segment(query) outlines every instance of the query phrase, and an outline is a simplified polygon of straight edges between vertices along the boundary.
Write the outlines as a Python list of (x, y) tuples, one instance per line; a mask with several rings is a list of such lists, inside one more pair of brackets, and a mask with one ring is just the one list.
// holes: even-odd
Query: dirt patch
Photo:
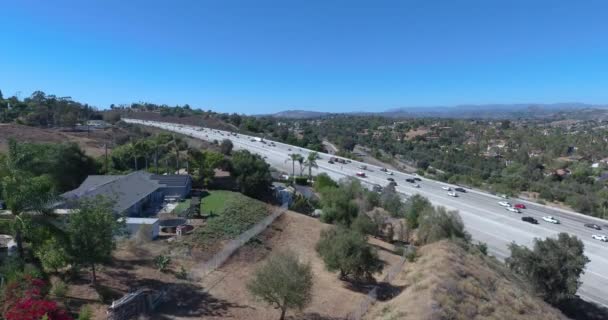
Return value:
[(431, 131), (427, 128), (423, 127), (413, 130), (409, 130), (405, 135), (407, 140), (411, 140), (416, 137), (419, 136), (423, 136), (429, 133)]
[(39, 143), (60, 143), (71, 142), (76, 143), (89, 155), (95, 157), (101, 156), (105, 153), (104, 144), (108, 144), (109, 148), (113, 145), (113, 141), (115, 141), (129, 135), (128, 131), (118, 128), (113, 128), (102, 130), (91, 130), (90, 132), (74, 131), (66, 131), (59, 129), (46, 129), (15, 124), (0, 124), (0, 152), (5, 152), (8, 148), (8, 140), (12, 138), (20, 142)]
[[(205, 316), (204, 319), (218, 319), (224, 317), (230, 317), (236, 319), (272, 319), (278, 317), (278, 311), (261, 302), (257, 301), (246, 291), (246, 284), (251, 277), (255, 269), (274, 251), (289, 249), (297, 253), (302, 260), (310, 262), (314, 276), (313, 297), (311, 304), (301, 313), (291, 311), (287, 313), (294, 319), (341, 319), (354, 310), (366, 294), (366, 288), (353, 288), (347, 282), (341, 281), (337, 278), (337, 274), (331, 273), (326, 270), (322, 261), (315, 251), (315, 246), (320, 236), (321, 230), (330, 226), (320, 222), (316, 219), (293, 212), (287, 212), (264, 232), (237, 252), (223, 267), (209, 275), (203, 281), (203, 285), (210, 294), (217, 298), (241, 306), (237, 308), (228, 308), (227, 313), (220, 316)], [(370, 239), (370, 242), (379, 248), (379, 255), (387, 264), (384, 269), (387, 270), (399, 261), (399, 256), (392, 253), (393, 246), (376, 239)], [(381, 279), (384, 275), (377, 275), (377, 279)]]

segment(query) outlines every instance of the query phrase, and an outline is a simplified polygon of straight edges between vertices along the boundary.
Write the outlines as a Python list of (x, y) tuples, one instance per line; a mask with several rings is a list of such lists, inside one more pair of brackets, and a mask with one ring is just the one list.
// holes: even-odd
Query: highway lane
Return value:
[[(387, 177), (391, 177), (398, 183), (396, 190), (405, 196), (418, 193), (426, 197), (435, 205), (441, 205), (452, 210), (458, 210), (467, 229), (475, 240), (486, 242), (490, 253), (501, 260), (509, 256), (508, 246), (511, 242), (531, 246), (535, 238), (555, 237), (559, 232), (567, 232), (577, 236), (585, 243), (585, 252), (591, 261), (587, 266), (586, 271), (582, 278), (583, 284), (577, 293), (587, 300), (608, 306), (608, 244), (591, 239), (592, 234), (603, 234), (604, 230), (597, 231), (584, 227), (584, 223), (608, 224), (607, 221), (518, 199), (506, 200), (479, 190), (468, 189), (466, 193), (460, 193), (458, 198), (449, 197), (442, 186), (455, 186), (421, 177), (420, 188), (415, 188), (404, 179), (415, 177), (410, 174), (394, 171), (392, 176), (380, 171), (378, 167), (354, 161), (348, 164), (329, 164), (328, 160), (331, 155), (320, 153), (320, 158), (317, 162), (319, 167), (313, 170), (314, 173), (325, 172), (336, 180), (347, 176), (354, 177), (358, 171), (364, 171), (368, 177), (359, 179), (369, 185), (378, 184), (382, 186), (388, 184)], [(176, 124), (127, 119), (122, 119), (127, 122), (153, 126), (209, 141), (227, 139), (231, 139), (236, 149), (245, 149), (264, 156), (266, 161), (275, 167), (291, 174), (291, 161), (287, 161), (289, 153), (299, 153), (305, 157), (311, 150), (276, 142), (271, 147), (268, 140), (266, 144), (253, 140), (254, 137), (211, 129)], [(524, 203), (528, 209), (523, 209), (521, 214), (513, 213), (500, 206), (497, 201), (508, 201), (512, 203)], [(556, 225), (544, 222), (541, 217), (551, 214), (562, 222)], [(521, 221), (521, 216), (532, 216), (540, 222), (537, 226)], [(367, 165), (367, 170), (358, 169), (359, 165)], [(300, 165), (296, 164), (296, 173)]]

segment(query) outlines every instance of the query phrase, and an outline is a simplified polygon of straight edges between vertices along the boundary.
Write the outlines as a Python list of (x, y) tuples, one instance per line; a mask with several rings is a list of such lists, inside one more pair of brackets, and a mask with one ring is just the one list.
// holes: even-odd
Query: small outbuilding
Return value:
[(150, 240), (155, 240), (159, 235), (160, 229), (159, 218), (139, 218), (129, 217), (125, 218), (125, 222), (127, 230), (130, 236), (134, 236), (143, 228), (148, 236)]

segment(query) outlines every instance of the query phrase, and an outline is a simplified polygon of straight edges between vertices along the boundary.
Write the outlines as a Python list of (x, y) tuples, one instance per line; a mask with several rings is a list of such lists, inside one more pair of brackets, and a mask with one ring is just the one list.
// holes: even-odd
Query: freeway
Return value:
[[(416, 177), (410, 174), (394, 171), (389, 175), (379, 167), (355, 161), (344, 164), (337, 163), (331, 164), (327, 161), (334, 155), (319, 153), (318, 167), (313, 170), (314, 174), (324, 172), (338, 180), (345, 177), (356, 177), (356, 172), (364, 171), (367, 177), (359, 179), (369, 186), (376, 184), (383, 186), (389, 183), (388, 178), (393, 178), (397, 184), (396, 190), (405, 196), (416, 194), (420, 194), (426, 197), (435, 205), (440, 205), (452, 210), (458, 210), (468, 231), (475, 240), (485, 242), (488, 246), (489, 253), (502, 260), (509, 256), (508, 246), (511, 242), (531, 246), (535, 238), (555, 237), (561, 231), (577, 236), (584, 242), (586, 254), (591, 261), (586, 268), (578, 294), (586, 300), (608, 307), (608, 244), (591, 238), (591, 234), (604, 234), (600, 231), (587, 228), (583, 224), (594, 223), (608, 230), (608, 221), (565, 210), (516, 199), (505, 200), (497, 196), (478, 190), (467, 189), (467, 193), (457, 192), (458, 197), (449, 196), (444, 187), (449, 187), (453, 190), (456, 186), (422, 177), (418, 189), (404, 179)], [(152, 126), (209, 141), (229, 139), (233, 142), (235, 149), (245, 149), (261, 155), (271, 166), (291, 173), (291, 161), (287, 160), (290, 153), (298, 153), (306, 157), (310, 150), (277, 142), (270, 143), (270, 139), (262, 143), (251, 136), (212, 129), (169, 123), (130, 119), (121, 119), (129, 123)], [(497, 203), (500, 201), (508, 201), (512, 203), (521, 203), (526, 205), (521, 214), (508, 211)], [(544, 222), (541, 217), (551, 215), (560, 221), (560, 225)], [(540, 223), (535, 225), (521, 221), (521, 216), (532, 216)], [(365, 170), (361, 169), (362, 164), (366, 166)]]

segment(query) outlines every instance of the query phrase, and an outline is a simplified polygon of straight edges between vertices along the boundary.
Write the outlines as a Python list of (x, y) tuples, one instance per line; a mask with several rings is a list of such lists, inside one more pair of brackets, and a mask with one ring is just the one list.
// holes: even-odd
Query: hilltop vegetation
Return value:
[(365, 317), (365, 319), (387, 320), (392, 319), (529, 319), (539, 320), (544, 319), (567, 319), (566, 317), (534, 295), (525, 282), (515, 276), (503, 266), (492, 258), (467, 251), (457, 244), (446, 240), (420, 247), (415, 261), (407, 264), (391, 285), (404, 290), (390, 300), (378, 302)]

